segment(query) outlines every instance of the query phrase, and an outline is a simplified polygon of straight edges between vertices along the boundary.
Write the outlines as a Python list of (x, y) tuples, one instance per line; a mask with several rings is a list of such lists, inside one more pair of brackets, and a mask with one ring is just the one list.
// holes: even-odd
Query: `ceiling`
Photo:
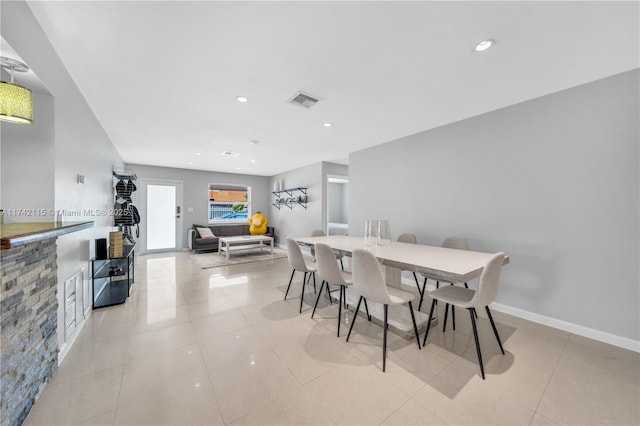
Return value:
[[(638, 2), (345, 2), (81, 1), (27, 1), (102, 126), (126, 162), (153, 165), (269, 176), (319, 161), (347, 162), (349, 153), (415, 133), (639, 67)], [(308, 109), (286, 102), (301, 89), (321, 101)], [(474, 52), (474, 45), (488, 37), (496, 40), (495, 46), (483, 53)], [(238, 95), (248, 97), (246, 104), (236, 101)], [(238, 156), (223, 156), (222, 151), (231, 151)]]

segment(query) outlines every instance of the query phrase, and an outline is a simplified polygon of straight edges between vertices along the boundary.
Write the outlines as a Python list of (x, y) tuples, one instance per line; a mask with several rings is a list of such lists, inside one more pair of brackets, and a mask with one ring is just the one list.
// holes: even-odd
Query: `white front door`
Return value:
[(141, 191), (143, 211), (141, 215), (141, 232), (140, 239), (143, 243), (142, 252), (169, 251), (181, 249), (180, 241), (181, 215), (182, 182), (176, 181), (146, 180), (141, 179), (143, 190)]

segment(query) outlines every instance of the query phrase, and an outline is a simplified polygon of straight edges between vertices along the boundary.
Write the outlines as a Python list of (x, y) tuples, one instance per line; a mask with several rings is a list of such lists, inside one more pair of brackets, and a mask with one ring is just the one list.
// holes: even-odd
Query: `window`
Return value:
[(209, 223), (216, 222), (232, 222), (237, 221), (245, 223), (250, 215), (250, 187), (241, 185), (209, 184), (208, 191), (208, 215)]

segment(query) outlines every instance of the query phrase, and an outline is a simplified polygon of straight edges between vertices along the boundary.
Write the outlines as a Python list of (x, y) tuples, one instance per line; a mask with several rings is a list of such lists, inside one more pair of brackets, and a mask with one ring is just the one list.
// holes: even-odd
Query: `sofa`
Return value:
[[(209, 251), (218, 251), (218, 245), (219, 237), (234, 236), (251, 235), (249, 229), (249, 224), (227, 224), (203, 225), (193, 224), (192, 228), (188, 231), (189, 233), (188, 238), (189, 248), (195, 252), (208, 250)], [(196, 228), (208, 228), (214, 236), (208, 237), (202, 237)], [(275, 232), (273, 227), (267, 227), (267, 231), (264, 235), (276, 238), (275, 237)]]

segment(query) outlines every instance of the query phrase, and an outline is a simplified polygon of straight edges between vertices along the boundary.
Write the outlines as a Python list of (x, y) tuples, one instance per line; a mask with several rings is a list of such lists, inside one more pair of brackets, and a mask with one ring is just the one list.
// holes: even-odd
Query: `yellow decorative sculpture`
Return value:
[(249, 219), (250, 229), (250, 233), (253, 235), (264, 235), (267, 231), (268, 219), (259, 211)]

